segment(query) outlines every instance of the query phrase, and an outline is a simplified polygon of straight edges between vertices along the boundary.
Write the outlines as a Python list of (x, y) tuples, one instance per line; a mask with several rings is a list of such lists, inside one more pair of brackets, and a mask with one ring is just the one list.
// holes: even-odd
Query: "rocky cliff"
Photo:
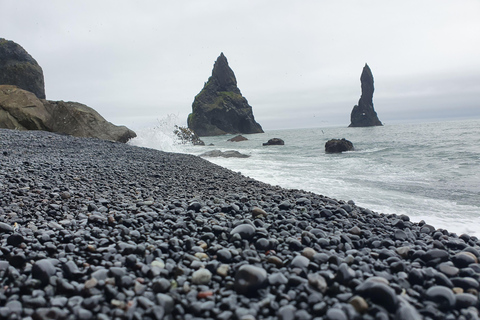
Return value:
[(34, 93), (38, 98), (45, 99), (46, 97), (45, 93), (44, 78), (42, 69), (33, 57), (17, 43), (0, 38), (0, 85), (5, 84), (14, 85), (20, 88)]
[(362, 91), (361, 96), (359, 100), (358, 105), (355, 105), (351, 113), (351, 123), (348, 127), (359, 127), (378, 126), (382, 126), (382, 124), (378, 118), (377, 114), (374, 109), (373, 104), (374, 82), (373, 75), (368, 65), (365, 64), (360, 80), (361, 80), (361, 87)]
[(107, 121), (93, 109), (80, 103), (75, 102), (51, 101), (37, 98), (33, 93), (11, 85), (0, 85), (0, 128), (23, 130), (41, 130), (66, 134), (79, 137), (90, 137), (121, 142), (126, 142), (137, 135), (134, 132), (123, 126), (117, 126)]
[(215, 62), (211, 77), (208, 79), (200, 93), (196, 96), (192, 105), (192, 112), (188, 117), (188, 127), (200, 136), (212, 136), (226, 134), (234, 134), (241, 133), (245, 134), (258, 133), (263, 133), (262, 127), (254, 119), (252, 108), (247, 101), (242, 95), (237, 85), (236, 78), (232, 70), (229, 66), (226, 58), (222, 52)]

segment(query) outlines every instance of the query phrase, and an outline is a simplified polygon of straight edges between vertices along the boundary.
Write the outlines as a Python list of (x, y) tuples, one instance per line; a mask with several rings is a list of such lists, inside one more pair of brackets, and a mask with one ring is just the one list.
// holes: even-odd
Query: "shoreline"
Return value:
[(101, 140), (76, 138), (38, 131), (16, 131), (0, 129), (0, 194), (1, 275), (0, 318), (13, 309), (22, 318), (44, 319), (53, 314), (59, 319), (81, 319), (96, 315), (97, 319), (125, 318), (130, 319), (193, 319), (197, 318), (228, 319), (315, 319), (373, 319), (380, 314), (389, 319), (413, 319), (468, 316), (478, 316), (480, 280), (480, 240), (466, 235), (458, 236), (422, 223), (412, 223), (407, 216), (377, 213), (353, 204), (300, 190), (289, 190), (259, 182), (195, 156), (171, 153)]

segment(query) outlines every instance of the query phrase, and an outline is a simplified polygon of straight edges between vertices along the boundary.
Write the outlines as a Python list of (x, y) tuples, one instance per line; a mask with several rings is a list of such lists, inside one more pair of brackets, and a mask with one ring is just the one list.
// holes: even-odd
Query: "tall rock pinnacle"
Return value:
[(361, 82), (361, 87), (362, 91), (361, 96), (359, 100), (358, 105), (355, 105), (351, 113), (351, 123), (348, 127), (359, 127), (378, 126), (382, 126), (382, 124), (378, 118), (377, 114), (374, 109), (373, 104), (374, 82), (373, 75), (368, 65), (366, 63), (360, 78)]
[(226, 58), (222, 52), (214, 64), (211, 76), (205, 84), (203, 89), (196, 96), (192, 105), (192, 112), (188, 117), (188, 127), (199, 136), (210, 136), (241, 133), (245, 134), (256, 133), (263, 133), (262, 127), (254, 119), (252, 108), (247, 101), (242, 95), (237, 85), (236, 78), (232, 70), (229, 66)]
[(45, 92), (44, 78), (42, 69), (33, 57), (23, 48), (15, 42), (0, 38), (0, 85), (14, 85), (20, 88), (31, 92), (41, 99), (46, 99)]

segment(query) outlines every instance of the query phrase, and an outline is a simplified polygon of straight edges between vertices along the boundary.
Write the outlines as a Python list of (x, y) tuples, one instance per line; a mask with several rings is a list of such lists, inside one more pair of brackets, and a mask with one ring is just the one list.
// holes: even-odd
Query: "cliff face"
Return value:
[(355, 105), (351, 113), (351, 123), (348, 127), (359, 127), (378, 126), (382, 126), (382, 124), (378, 118), (377, 114), (374, 109), (373, 104), (374, 82), (373, 75), (368, 65), (366, 63), (360, 78), (361, 84), (362, 93), (357, 106)]
[(188, 127), (200, 136), (210, 136), (241, 133), (245, 134), (256, 133), (263, 133), (262, 127), (254, 119), (252, 108), (247, 101), (242, 95), (238, 87), (234, 73), (228, 64), (226, 57), (221, 53), (215, 63), (211, 76), (200, 93), (196, 96), (192, 105), (192, 112), (188, 117)]
[(17, 43), (0, 38), (0, 85), (14, 85), (20, 88), (34, 93), (39, 99), (46, 99), (43, 71), (34, 58)]
[(66, 134), (79, 137), (89, 137), (122, 142), (126, 142), (137, 134), (124, 126), (117, 126), (107, 121), (93, 109), (80, 103), (74, 102), (54, 101), (39, 99), (31, 92), (19, 88), (11, 85), (0, 85), (0, 128), (23, 130), (40, 130)]

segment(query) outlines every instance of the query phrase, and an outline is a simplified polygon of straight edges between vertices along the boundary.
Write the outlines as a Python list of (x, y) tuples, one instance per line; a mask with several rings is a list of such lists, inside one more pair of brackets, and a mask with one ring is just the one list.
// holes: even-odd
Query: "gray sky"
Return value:
[(179, 124), (184, 125), (194, 98), (210, 75), (214, 61), (223, 51), (237, 78), (238, 86), (253, 108), (255, 118), (266, 130), (350, 124), (350, 111), (360, 98), (360, 74), (365, 63), (369, 64), (375, 79), (374, 105), (380, 119), (386, 124), (401, 121), (480, 116), (480, 0), (404, 0), (400, 1), (368, 0), (237, 1), (217, 0), (158, 1), (90, 0), (74, 1), (0, 0), (0, 37), (20, 43), (36, 60), (44, 70), (47, 99), (81, 102), (95, 109), (109, 121), (136, 129), (170, 115), (177, 115)]

